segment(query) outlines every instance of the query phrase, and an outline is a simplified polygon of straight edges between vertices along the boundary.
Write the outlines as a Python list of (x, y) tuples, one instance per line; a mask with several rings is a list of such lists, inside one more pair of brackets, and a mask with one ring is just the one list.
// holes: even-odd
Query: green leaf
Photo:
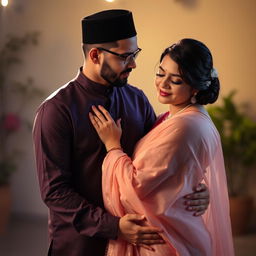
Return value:
[(234, 97), (237, 92), (233, 90), (226, 96), (222, 98), (221, 105), (208, 107), (209, 114), (220, 134), (222, 143), (226, 169), (228, 178), (228, 182), (230, 193), (235, 194), (241, 193), (240, 188), (247, 188), (246, 183), (252, 170), (256, 165), (256, 122), (247, 116), (246, 112), (242, 112), (242, 107), (234, 102)]

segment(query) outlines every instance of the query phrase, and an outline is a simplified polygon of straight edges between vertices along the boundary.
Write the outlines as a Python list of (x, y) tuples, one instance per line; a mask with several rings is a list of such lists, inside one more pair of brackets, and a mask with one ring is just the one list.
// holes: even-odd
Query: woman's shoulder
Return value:
[(155, 120), (155, 123), (152, 128), (154, 128), (161, 123), (166, 120), (169, 115), (169, 111), (161, 113), (157, 116), (156, 122)]
[(157, 117), (157, 120), (166, 119), (168, 117), (169, 113), (169, 111), (165, 112), (160, 113)]

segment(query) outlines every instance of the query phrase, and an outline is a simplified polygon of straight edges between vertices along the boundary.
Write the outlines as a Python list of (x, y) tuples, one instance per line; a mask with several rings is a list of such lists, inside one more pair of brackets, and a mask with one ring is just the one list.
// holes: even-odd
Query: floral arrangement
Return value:
[[(34, 86), (33, 78), (27, 78), (26, 82), (14, 81), (11, 78), (13, 68), (22, 64), (22, 53), (28, 46), (35, 46), (38, 44), (39, 32), (32, 32), (20, 37), (10, 35), (8, 36), (4, 45), (0, 50), (0, 185), (8, 184), (11, 174), (16, 170), (17, 164), (16, 166), (17, 156), (21, 153), (12, 147), (14, 146), (10, 144), (10, 139), (12, 135), (21, 131), (22, 125), (30, 130), (32, 127), (31, 122), (22, 116), (26, 107), (27, 107), (31, 100), (36, 99), (34, 98), (43, 96), (43, 92)], [(9, 106), (11, 102), (12, 106)], [(13, 110), (14, 105), (15, 109)]]

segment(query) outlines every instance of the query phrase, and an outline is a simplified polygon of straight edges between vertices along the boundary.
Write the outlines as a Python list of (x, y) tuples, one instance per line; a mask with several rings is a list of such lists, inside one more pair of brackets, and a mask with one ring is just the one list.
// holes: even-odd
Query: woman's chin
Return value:
[(158, 102), (162, 104), (171, 104), (169, 99), (163, 97), (159, 95), (158, 98)]

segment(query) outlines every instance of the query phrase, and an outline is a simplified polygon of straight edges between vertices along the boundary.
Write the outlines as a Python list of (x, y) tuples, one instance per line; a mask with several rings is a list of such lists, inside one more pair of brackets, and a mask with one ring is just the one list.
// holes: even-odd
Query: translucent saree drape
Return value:
[[(159, 124), (137, 143), (132, 159), (120, 150), (114, 150), (108, 153), (103, 164), (103, 174), (102, 181), (104, 202), (107, 210), (117, 216), (123, 216), (127, 213), (136, 213), (145, 215), (148, 224), (160, 227), (163, 231), (163, 236), (166, 242), (164, 245), (154, 245), (155, 252), (131, 245), (120, 239), (110, 241), (107, 255), (116, 256), (170, 256), (174, 255), (187, 256), (230, 256), (234, 255), (229, 214), (229, 205), (226, 180), (221, 143), (218, 133), (206, 111), (201, 107), (192, 106), (184, 111)], [(194, 217), (192, 213), (185, 210), (184, 201), (184, 196), (192, 192), (194, 187), (201, 182), (206, 182), (210, 192), (210, 205), (203, 217)]]

